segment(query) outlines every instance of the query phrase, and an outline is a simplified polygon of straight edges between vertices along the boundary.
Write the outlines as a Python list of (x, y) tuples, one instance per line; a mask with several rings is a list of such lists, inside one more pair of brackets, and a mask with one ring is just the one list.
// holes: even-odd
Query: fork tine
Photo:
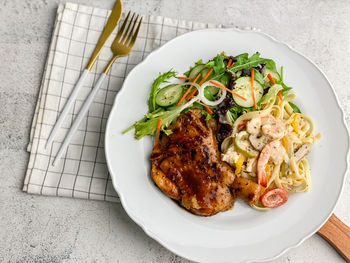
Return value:
[(132, 48), (135, 43), (137, 37), (142, 23), (143, 18), (142, 16), (139, 22), (136, 30), (135, 33), (134, 33), (132, 38), (128, 47), (131, 48)]
[(126, 45), (130, 42), (131, 37), (133, 36), (133, 32), (136, 24), (139, 17), (139, 15), (137, 15), (136, 19), (135, 19), (132, 27), (128, 34), (127, 38), (125, 42), (125, 46)]
[(117, 41), (115, 42), (119, 41), (119, 40), (121, 37), (123, 33), (125, 27), (127, 23), (128, 19), (130, 15), (130, 11), (129, 11), (126, 17), (125, 18), (125, 19), (122, 25), (119, 30), (117, 35), (114, 41)]
[(124, 43), (124, 42), (126, 38), (129, 33), (129, 29), (130, 29), (132, 23), (135, 16), (135, 13), (133, 13), (133, 14), (126, 30), (125, 29), (125, 34), (124, 32), (123, 37), (120, 42), (123, 43)]

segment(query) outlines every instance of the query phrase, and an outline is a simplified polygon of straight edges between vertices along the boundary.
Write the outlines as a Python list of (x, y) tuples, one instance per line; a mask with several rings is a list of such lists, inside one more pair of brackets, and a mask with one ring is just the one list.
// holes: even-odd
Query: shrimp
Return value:
[(261, 118), (262, 123), (262, 127), (261, 129), (263, 133), (273, 139), (281, 139), (285, 134), (286, 129), (285, 125), (283, 121), (270, 115), (269, 115)]
[(259, 117), (255, 117), (257, 118), (254, 118), (247, 122), (246, 129), (246, 131), (250, 134), (256, 135), (259, 134), (261, 126), (261, 118)]
[(265, 187), (267, 186), (267, 178), (265, 169), (268, 162), (271, 159), (274, 164), (278, 165), (282, 163), (286, 158), (287, 154), (284, 147), (282, 145), (279, 140), (274, 140), (269, 143), (263, 148), (261, 152), (257, 163), (257, 167), (258, 183), (261, 185)]

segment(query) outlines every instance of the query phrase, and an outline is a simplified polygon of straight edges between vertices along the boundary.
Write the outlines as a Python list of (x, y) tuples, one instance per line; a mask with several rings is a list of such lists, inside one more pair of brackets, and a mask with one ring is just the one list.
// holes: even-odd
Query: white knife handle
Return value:
[(77, 96), (79, 91), (83, 85), (84, 82), (87, 76), (90, 71), (86, 69), (85, 69), (79, 79), (75, 86), (66, 103), (63, 109), (50, 134), (45, 147), (46, 148), (50, 145), (55, 137), (57, 132), (61, 126), (63, 122), (74, 102)]
[(53, 163), (54, 167), (56, 164), (61, 158), (63, 154), (70, 142), (74, 134), (78, 128), (81, 122), (88, 111), (92, 102), (93, 102), (95, 96), (97, 92), (102, 85), (102, 84), (106, 77), (106, 73), (102, 73), (98, 80), (96, 84), (90, 93), (79, 112), (70, 129), (66, 136), (66, 137), (59, 150), (57, 154)]

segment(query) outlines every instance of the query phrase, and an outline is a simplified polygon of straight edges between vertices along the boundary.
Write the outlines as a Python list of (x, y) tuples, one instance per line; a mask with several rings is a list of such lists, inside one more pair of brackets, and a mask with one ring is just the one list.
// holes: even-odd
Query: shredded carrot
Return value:
[(209, 106), (205, 106), (206, 110), (209, 114), (213, 114), (213, 112), (210, 108)]
[(224, 89), (229, 92), (243, 100), (246, 101), (247, 99), (227, 88), (225, 86), (220, 83), (218, 83), (214, 81), (208, 81), (211, 83), (223, 89)]
[(255, 73), (254, 69), (252, 69), (251, 74), (251, 86), (252, 96), (254, 104), (254, 108), (257, 109), (256, 101), (255, 99), (254, 84), (254, 71)]
[(267, 75), (267, 76), (272, 84), (275, 84), (275, 80), (273, 78), (270, 73)]
[(157, 145), (159, 141), (160, 130), (161, 126), (162, 119), (159, 119), (157, 127), (156, 136), (155, 146), (156, 145)]
[[(193, 86), (192, 84), (189, 89), (188, 89), (180, 100), (177, 104), (177, 106), (180, 106), (181, 105), (183, 101), (191, 90)], [(201, 74), (199, 73), (193, 82), (196, 83), (196, 81), (197, 81)], [(196, 92), (196, 89), (195, 90)]]
[(231, 66), (232, 60), (231, 58), (230, 58), (227, 64), (227, 68), (229, 68)]
[(185, 77), (176, 77), (179, 79), (188, 80), (193, 80), (191, 78)]
[[(275, 84), (275, 80), (273, 78), (270, 73), (267, 75), (267, 76), (272, 84), (274, 85)], [(280, 100), (283, 101), (283, 99), (280, 91), (279, 90), (278, 95)]]
[(213, 69), (212, 67), (209, 71), (203, 78), (200, 82), (199, 85), (202, 85), (205, 81), (210, 75), (213, 71)]
[(281, 101), (282, 103), (283, 99), (281, 92), (279, 90), (278, 94), (279, 98)]
[(263, 104), (263, 108), (264, 110), (267, 105), (267, 102), (266, 104)]
[[(190, 93), (191, 94), (187, 96), (187, 100), (189, 100), (198, 92), (197, 89), (195, 89)], [(195, 82), (195, 84), (198, 79), (200, 75), (200, 73), (193, 82)], [(192, 87), (191, 85), (190, 90)]]
[(192, 91), (191, 94), (188, 95), (187, 100), (193, 99), (191, 98), (197, 93), (197, 89), (196, 89)]

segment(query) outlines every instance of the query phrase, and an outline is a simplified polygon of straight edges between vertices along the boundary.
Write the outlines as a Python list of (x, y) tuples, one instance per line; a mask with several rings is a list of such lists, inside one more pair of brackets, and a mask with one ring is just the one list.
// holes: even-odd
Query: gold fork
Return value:
[[(139, 16), (134, 13), (129, 22), (130, 10), (126, 17), (124, 22), (119, 30), (115, 39), (112, 44), (111, 49), (113, 53), (113, 57), (109, 62), (104, 71), (99, 78), (91, 92), (80, 110), (59, 150), (52, 165), (55, 165), (59, 161), (70, 142), (73, 136), (92, 103), (97, 92), (101, 86), (107, 75), (112, 65), (118, 57), (127, 56), (131, 52), (134, 45), (136, 41), (142, 21), (142, 16), (139, 20)], [(136, 30), (134, 29), (137, 24)], [(126, 27), (127, 23), (129, 25)]]

